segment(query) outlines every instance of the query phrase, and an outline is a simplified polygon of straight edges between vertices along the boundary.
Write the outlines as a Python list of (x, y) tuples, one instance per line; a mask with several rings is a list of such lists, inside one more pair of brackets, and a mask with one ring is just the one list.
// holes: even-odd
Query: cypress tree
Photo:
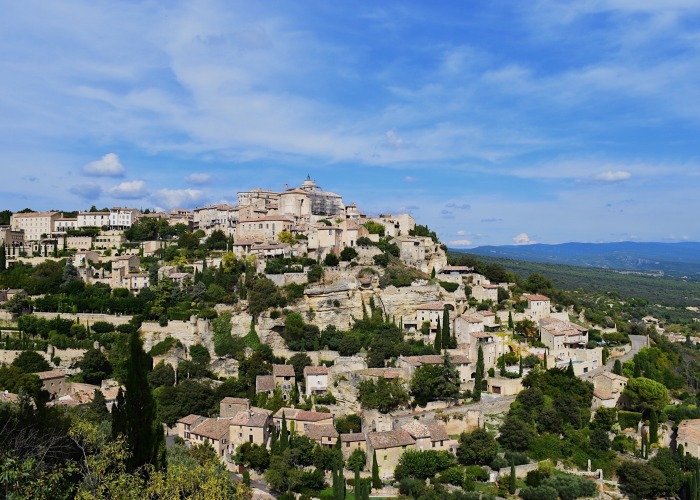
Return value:
[(511, 495), (515, 494), (516, 488), (516, 472), (514, 462), (511, 463), (511, 468), (509, 482), (509, 492)]
[(278, 439), (279, 435), (276, 426), (273, 426), (270, 439), (270, 454), (276, 454), (278, 451)]
[(478, 349), (478, 353), (475, 376), (474, 380), (473, 401), (480, 401), (481, 397), (481, 393), (483, 385), (484, 369), (484, 363), (483, 352), (481, 344)]
[(153, 399), (148, 377), (151, 361), (150, 357), (143, 351), (142, 342), (137, 331), (135, 330), (130, 334), (126, 384), (126, 436), (131, 454), (129, 464), (131, 470), (135, 470), (143, 465), (150, 464), (158, 468), (164, 452), (164, 438), (162, 426), (156, 415), (156, 407)]
[(634, 362), (634, 366), (633, 375), (634, 378), (637, 378), (642, 376), (641, 371), (641, 364), (638, 362)]
[(512, 316), (512, 311), (509, 311), (508, 320), (508, 326), (509, 330), (513, 331), (514, 329), (514, 324)]
[(434, 345), (435, 352), (439, 354), (443, 347), (441, 328), (440, 320), (438, 317)]
[(519, 360), (519, 376), (522, 377), (523, 375), (523, 362), (522, 353), (520, 353)]
[(655, 409), (651, 409), (649, 417), (649, 444), (653, 444), (658, 442), (658, 418), (657, 413)]
[(0, 272), (4, 271), (6, 267), (6, 260), (5, 245), (4, 243), (0, 245)]
[(499, 370), (501, 376), (505, 376), (506, 368), (505, 358), (505, 354), (502, 354), (499, 358), (498, 360)]
[(567, 376), (571, 377), (571, 378), (575, 377), (572, 360), (570, 359), (566, 372)]
[(449, 312), (446, 306), (443, 311), (442, 326), (443, 331), (442, 334), (442, 342), (445, 348), (456, 348), (456, 339), (451, 339), (450, 325)]
[(377, 463), (376, 450), (373, 451), (372, 472), (372, 476), (371, 481), (373, 489), (382, 489), (382, 483), (379, 476), (379, 468)]
[(126, 436), (127, 431), (126, 416), (126, 404), (123, 392), (119, 387), (116, 400), (113, 406), (111, 414), (112, 428), (112, 438), (115, 439), (120, 435)]
[(682, 444), (678, 444), (676, 451), (679, 458), (682, 459), (686, 456), (685, 455), (684, 448)]
[(436, 272), (434, 267), (433, 265), (431, 272), (431, 279), (434, 279), (436, 275)]
[(548, 350), (545, 350), (544, 357), (544, 369), (547, 370), (548, 368), (548, 359), (547, 361), (548, 355)]
[(363, 298), (362, 300), (362, 317), (363, 321), (367, 321), (369, 318), (366, 306), (365, 305)]
[(289, 435), (287, 427), (286, 416), (283, 410), (281, 428), (281, 433), (279, 443), (279, 449), (280, 453), (284, 451), (288, 446), (289, 444)]

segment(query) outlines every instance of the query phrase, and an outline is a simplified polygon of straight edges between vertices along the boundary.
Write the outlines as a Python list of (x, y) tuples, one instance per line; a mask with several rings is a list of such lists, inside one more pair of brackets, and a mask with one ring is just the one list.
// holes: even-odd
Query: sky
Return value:
[(167, 209), (236, 201), (236, 193), (257, 187), (278, 190), (299, 185), (309, 174), (322, 188), (342, 195), (346, 203), (355, 202), (366, 214), (409, 212), (451, 247), (539, 243), (631, 241), (700, 241), (700, 3), (694, 0), (465, 1), (461, 2), (195, 1), (0, 1), (0, 209), (84, 210), (93, 205)]

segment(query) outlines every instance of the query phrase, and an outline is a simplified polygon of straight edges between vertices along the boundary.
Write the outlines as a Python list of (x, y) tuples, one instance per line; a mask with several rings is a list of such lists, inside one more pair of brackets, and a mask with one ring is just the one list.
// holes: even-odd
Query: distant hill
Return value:
[(539, 262), (562, 264), (584, 267), (594, 267), (649, 274), (662, 274), (675, 277), (684, 277), (694, 280), (700, 279), (700, 242), (656, 243), (622, 242), (618, 243), (568, 243), (552, 245), (544, 244), (493, 246), (483, 246), (463, 251), (475, 255)]

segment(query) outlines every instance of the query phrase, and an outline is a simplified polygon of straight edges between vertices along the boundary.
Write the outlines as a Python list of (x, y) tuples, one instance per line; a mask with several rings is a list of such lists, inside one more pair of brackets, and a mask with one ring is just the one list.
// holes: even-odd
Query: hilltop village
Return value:
[[(130, 444), (129, 405), (140, 405), (141, 416), (167, 435), (165, 454), (208, 455), (236, 477), (239, 498), (285, 495), (326, 498), (411, 496), (415, 498), (487, 498), (519, 494), (525, 498), (620, 497), (620, 488), (643, 488), (637, 483), (661, 470), (672, 440), (683, 446), (689, 460), (700, 455), (700, 420), (685, 420), (675, 435), (663, 412), (670, 401), (668, 390), (640, 360), (639, 353), (649, 352), (650, 336), (660, 331), (653, 317), (639, 330), (588, 314), (543, 293), (553, 287), (537, 274), (518, 282), (501, 267), (449, 256), (435, 233), (408, 214), (369, 215), (308, 178), (298, 187), (278, 192), (260, 189), (238, 193), (238, 205), (215, 205), (162, 212), (119, 207), (81, 212), (17, 212), (0, 229), (1, 322), (0, 351), (0, 403), (38, 411), (66, 412), (95, 426), (110, 425), (112, 437), (122, 434), (133, 459), (140, 444)], [(72, 488), (97, 495), (94, 484), (84, 481)], [(683, 487), (660, 480), (659, 494)], [(136, 359), (142, 359), (144, 387), (138, 385)], [(679, 464), (677, 481), (692, 466)], [(157, 463), (153, 453), (136, 466)], [(109, 477), (99, 477), (109, 488)]]

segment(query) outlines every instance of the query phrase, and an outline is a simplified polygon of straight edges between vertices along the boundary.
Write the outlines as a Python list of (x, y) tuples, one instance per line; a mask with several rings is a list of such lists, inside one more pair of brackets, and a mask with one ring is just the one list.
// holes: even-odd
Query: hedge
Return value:
[(642, 414), (638, 412), (622, 411), (618, 411), (618, 420), (621, 429), (636, 428), (638, 424), (642, 418)]

